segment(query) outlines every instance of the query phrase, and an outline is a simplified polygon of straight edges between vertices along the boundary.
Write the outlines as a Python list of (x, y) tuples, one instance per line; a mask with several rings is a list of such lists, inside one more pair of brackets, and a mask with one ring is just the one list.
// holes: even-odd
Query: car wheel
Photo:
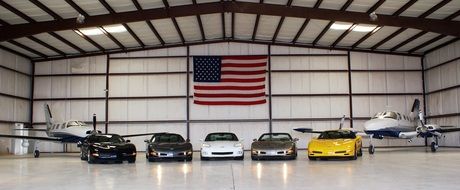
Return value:
[(134, 158), (128, 158), (128, 163), (135, 163), (136, 159), (136, 157), (132, 157)]
[(354, 155), (351, 157), (349, 158), (352, 160), (357, 160), (358, 154), (358, 152), (355, 147)]
[(206, 161), (210, 159), (209, 158), (200, 156), (200, 158), (202, 161)]
[(260, 159), (254, 156), (251, 156), (251, 159), (254, 160), (258, 160)]
[(358, 155), (360, 157), (363, 155), (362, 148), (359, 148), (357, 156)]
[(184, 160), (188, 162), (192, 161), (193, 157), (191, 155), (190, 157), (188, 157)]
[(244, 153), (243, 155), (235, 158), (235, 160), (244, 160)]
[(309, 160), (315, 161), (318, 160), (314, 157), (308, 156)]

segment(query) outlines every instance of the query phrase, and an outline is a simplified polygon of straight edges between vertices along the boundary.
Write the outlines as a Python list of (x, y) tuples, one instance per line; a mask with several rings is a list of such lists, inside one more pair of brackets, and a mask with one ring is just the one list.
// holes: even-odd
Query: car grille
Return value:
[(226, 155), (233, 154), (233, 152), (212, 152), (213, 155)]
[(346, 153), (346, 151), (336, 151), (335, 153), (339, 154), (342, 153)]

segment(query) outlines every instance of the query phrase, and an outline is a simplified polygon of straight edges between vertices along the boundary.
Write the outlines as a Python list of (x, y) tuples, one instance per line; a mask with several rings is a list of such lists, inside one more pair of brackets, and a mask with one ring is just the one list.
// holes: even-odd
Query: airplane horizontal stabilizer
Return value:
[(295, 128), (297, 129), (293, 129), (293, 130), (303, 133), (321, 133), (324, 131), (314, 131), (313, 129), (309, 128)]
[(455, 127), (454, 129), (453, 126), (441, 126), (439, 130), (438, 128), (436, 131), (442, 133), (457, 132), (459, 132), (460, 130), (460, 128)]
[(10, 135), (0, 134), (0, 137), (6, 138), (21, 139), (37, 140), (44, 141), (49, 141), (62, 142), (62, 139), (58, 138), (45, 137), (29, 136), (14, 135)]
[(20, 131), (41, 131), (45, 132), (48, 130), (44, 129), (40, 129), (28, 128), (25, 128), (21, 129), (15, 129), (13, 130)]

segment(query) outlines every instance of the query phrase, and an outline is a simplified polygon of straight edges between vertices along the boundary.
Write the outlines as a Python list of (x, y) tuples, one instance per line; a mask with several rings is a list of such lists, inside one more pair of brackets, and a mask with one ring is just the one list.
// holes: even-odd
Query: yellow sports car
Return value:
[(356, 160), (358, 156), (362, 156), (362, 140), (361, 136), (356, 135), (356, 133), (350, 130), (338, 129), (340, 130), (330, 130), (321, 132), (317, 138), (312, 139), (308, 145), (308, 151), (307, 153), (310, 160), (316, 160), (316, 158), (349, 158), (353, 160)]

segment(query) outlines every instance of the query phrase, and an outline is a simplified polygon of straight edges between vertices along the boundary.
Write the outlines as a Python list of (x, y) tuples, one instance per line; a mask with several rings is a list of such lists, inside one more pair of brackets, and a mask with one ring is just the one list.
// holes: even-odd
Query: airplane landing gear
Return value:
[(435, 141), (431, 143), (431, 150), (432, 152), (436, 152), (439, 146), (438, 143), (438, 137), (437, 136), (433, 137), (435, 138)]
[(34, 151), (33, 156), (34, 154), (34, 158), (39, 158), (40, 154), (40, 152), (38, 148), (39, 141), (36, 141), (35, 144)]
[(40, 154), (40, 151), (39, 150), (35, 150), (34, 153), (34, 158), (38, 158)]
[(368, 149), (369, 153), (370, 154), (374, 154), (375, 152), (375, 146), (374, 145), (370, 145)]
[(370, 137), (370, 144), (368, 150), (369, 154), (374, 154), (375, 152), (375, 147), (372, 143), (373, 135), (368, 136)]

